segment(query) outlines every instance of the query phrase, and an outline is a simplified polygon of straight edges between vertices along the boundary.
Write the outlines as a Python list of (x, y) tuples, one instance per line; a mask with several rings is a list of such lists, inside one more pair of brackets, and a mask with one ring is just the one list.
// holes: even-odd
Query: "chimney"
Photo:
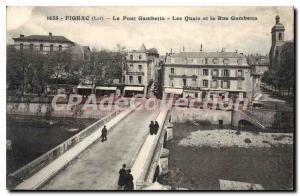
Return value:
[(49, 36), (52, 36), (52, 34), (53, 33), (49, 32)]
[(171, 47), (170, 54), (172, 55), (173, 54), (172, 49)]
[(185, 52), (185, 47), (183, 45), (183, 52)]
[(200, 52), (202, 52), (202, 43), (200, 47)]
[(25, 36), (22, 34), (20, 34), (20, 38), (23, 38)]

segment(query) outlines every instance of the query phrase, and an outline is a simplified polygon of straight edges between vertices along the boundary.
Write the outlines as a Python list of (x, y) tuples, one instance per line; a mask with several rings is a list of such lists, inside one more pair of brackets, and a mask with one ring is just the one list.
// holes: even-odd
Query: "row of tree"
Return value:
[(15, 95), (24, 95), (24, 93), (42, 95), (45, 91), (47, 86), (50, 85), (55, 86), (62, 82), (71, 85), (77, 85), (82, 80), (89, 80), (96, 84), (106, 85), (111, 84), (113, 79), (121, 79), (122, 71), (122, 67), (124, 60), (126, 54), (124, 48), (119, 46), (119, 50), (115, 52), (103, 49), (99, 50), (93, 49), (89, 53), (87, 59), (80, 61), (72, 59), (72, 54), (65, 52), (53, 52), (46, 54), (25, 50), (20, 51), (8, 44), (7, 49), (7, 87), (8, 93), (11, 92)]
[(290, 91), (294, 89), (295, 75), (295, 68), (294, 47), (294, 42), (290, 41), (285, 43), (284, 44), (281, 49), (280, 58), (276, 57), (277, 63), (274, 63), (267, 72), (265, 72), (262, 78), (262, 82), (274, 88), (275, 92), (278, 91), (287, 90), (289, 95)]

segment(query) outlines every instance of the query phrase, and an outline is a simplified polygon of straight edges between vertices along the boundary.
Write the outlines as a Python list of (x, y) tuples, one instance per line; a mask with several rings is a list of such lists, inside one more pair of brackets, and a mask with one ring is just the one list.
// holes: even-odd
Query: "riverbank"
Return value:
[(52, 117), (49, 119), (45, 117), (26, 116), (20, 115), (7, 115), (6, 130), (7, 140), (11, 142), (10, 146), (7, 150), (7, 174), (12, 172), (23, 166), (51, 149), (59, 144), (77, 133), (81, 130), (93, 123), (99, 119), (71, 118), (60, 118)]
[(169, 165), (170, 173), (168, 179), (168, 183), (173, 189), (182, 188), (192, 190), (220, 190), (219, 179), (244, 182), (259, 184), (266, 190), (285, 190), (292, 189), (293, 185), (293, 134), (267, 133), (238, 132), (231, 130), (211, 130), (183, 123), (179, 124), (174, 124), (173, 131), (174, 139), (167, 142), (166, 147), (170, 150)]

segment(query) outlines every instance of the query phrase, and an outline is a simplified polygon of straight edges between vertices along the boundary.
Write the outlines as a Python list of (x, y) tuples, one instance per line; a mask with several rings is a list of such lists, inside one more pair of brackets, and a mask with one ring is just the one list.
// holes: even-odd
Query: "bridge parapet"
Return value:
[(132, 167), (132, 174), (134, 178), (135, 189), (141, 189), (144, 185), (147, 180), (149, 174), (149, 170), (150, 168), (155, 155), (158, 154), (155, 152), (160, 152), (160, 148), (162, 147), (162, 144), (164, 136), (165, 131), (164, 126), (165, 120), (167, 116), (168, 112), (168, 104), (161, 109), (161, 110), (156, 120), (160, 126), (157, 135), (148, 135), (143, 145), (140, 150), (138, 155)]
[[(69, 149), (65, 149), (64, 153), (51, 162), (46, 165), (43, 165), (43, 167), (33, 175), (18, 185), (17, 185), (15, 189), (20, 190), (34, 190), (39, 188), (42, 186), (62, 169), (67, 166), (67, 164), (75, 158), (88, 147), (100, 138), (101, 134), (101, 130), (105, 124), (109, 132), (117, 124), (132, 112), (135, 110), (132, 108), (128, 108), (121, 112), (117, 112), (104, 122), (95, 126), (94, 124), (87, 128), (95, 127), (88, 136), (77, 141), (76, 145), (69, 146)], [(138, 107), (141, 105), (140, 103), (135, 106)], [(68, 143), (71, 138), (65, 142)], [(47, 158), (49, 156), (43, 155)], [(27, 167), (32, 168), (31, 166)]]

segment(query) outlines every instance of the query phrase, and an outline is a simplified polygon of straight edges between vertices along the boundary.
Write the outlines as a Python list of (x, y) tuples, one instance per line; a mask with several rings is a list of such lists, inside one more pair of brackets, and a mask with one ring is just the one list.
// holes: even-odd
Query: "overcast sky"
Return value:
[[(226, 51), (233, 51), (237, 50), (244, 53), (258, 53), (265, 54), (269, 52), (271, 43), (271, 37), (270, 32), (272, 27), (275, 23), (275, 16), (280, 14), (281, 20), (285, 27), (285, 40), (293, 40), (293, 32), (294, 16), (292, 7), (7, 7), (7, 43), (13, 43), (12, 37), (19, 37), (19, 34), (30, 35), (47, 35), (51, 32), (55, 35), (62, 35), (69, 39), (82, 45), (87, 45), (91, 47), (115, 49), (117, 44), (123, 45), (130, 49), (139, 48), (143, 42), (147, 48), (156, 47), (161, 55), (173, 48), (173, 52), (178, 52), (180, 48), (185, 47), (185, 51), (199, 51), (201, 43), (204, 51), (221, 51), (222, 48), (226, 48)], [(114, 21), (110, 20), (98, 21), (53, 21), (47, 20), (47, 16), (57, 16), (61, 17), (78, 16), (102, 16), (106, 18), (129, 16), (153, 16), (170, 17), (175, 16), (179, 17), (192, 16), (204, 17), (207, 16), (224, 16), (257, 17), (257, 21), (188, 21)]]

